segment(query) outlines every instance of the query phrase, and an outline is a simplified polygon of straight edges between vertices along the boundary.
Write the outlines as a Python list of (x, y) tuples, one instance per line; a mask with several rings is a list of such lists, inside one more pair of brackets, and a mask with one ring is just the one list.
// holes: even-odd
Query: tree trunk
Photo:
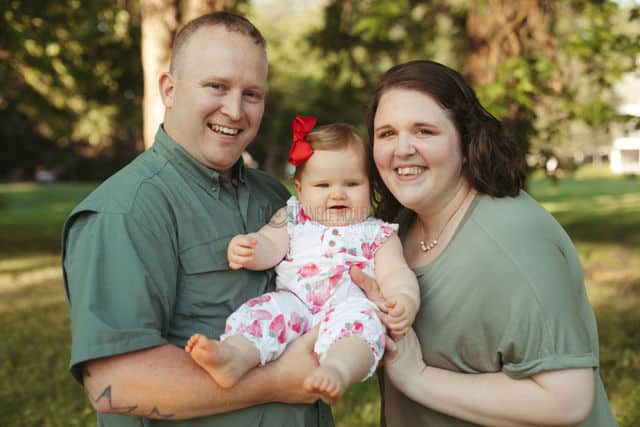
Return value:
[(158, 80), (161, 73), (169, 70), (171, 55), (171, 47), (174, 36), (180, 27), (199, 15), (217, 10), (223, 10), (230, 1), (227, 0), (141, 0), (141, 39), (141, 51), (144, 80), (143, 119), (143, 132), (145, 148), (149, 148), (152, 144), (157, 129), (162, 120), (164, 111), (159, 91)]
[[(465, 71), (473, 86), (485, 86), (496, 82), (498, 66), (510, 58), (519, 57), (530, 58), (538, 52), (551, 59), (555, 50), (555, 41), (550, 31), (549, 1), (545, 0), (471, 0), (466, 21), (466, 31), (469, 43), (469, 51), (466, 58)], [(503, 121), (506, 132), (517, 141), (524, 153), (528, 152), (528, 140), (533, 129), (531, 122), (532, 112), (516, 100), (511, 100), (507, 106), (510, 113)]]
[(552, 48), (553, 42), (549, 27), (550, 22), (546, 14), (547, 1), (541, 0), (472, 0), (466, 22), (467, 35), (470, 43), (470, 51), (466, 59), (466, 72), (474, 85), (487, 85), (495, 82), (497, 65), (511, 57), (518, 57), (524, 55), (527, 50), (546, 50)]

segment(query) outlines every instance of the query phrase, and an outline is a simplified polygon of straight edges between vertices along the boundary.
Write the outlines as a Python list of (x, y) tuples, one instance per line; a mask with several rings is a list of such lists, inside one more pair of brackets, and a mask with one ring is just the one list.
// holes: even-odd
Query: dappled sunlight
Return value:
[(4, 275), (23, 272), (29, 270), (37, 270), (48, 267), (55, 266), (59, 266), (60, 262), (60, 258), (58, 255), (48, 254), (29, 254), (24, 256), (7, 257), (0, 260), (0, 277)]
[(64, 302), (64, 295), (62, 283), (62, 276), (59, 256), (48, 254), (34, 254), (22, 256), (8, 257), (0, 260), (0, 314), (12, 311), (39, 309), (47, 305)]

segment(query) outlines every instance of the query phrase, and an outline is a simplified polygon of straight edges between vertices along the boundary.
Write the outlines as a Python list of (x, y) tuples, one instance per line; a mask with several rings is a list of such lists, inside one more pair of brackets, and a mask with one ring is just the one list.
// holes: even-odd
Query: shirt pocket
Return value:
[(185, 275), (194, 275), (225, 270), (229, 269), (227, 258), (227, 248), (232, 236), (217, 238), (197, 245), (183, 250), (180, 254), (180, 261), (182, 269)]
[(242, 282), (247, 280), (242, 271), (234, 271), (229, 269), (226, 252), (231, 236), (208, 240), (207, 241), (181, 251), (179, 255), (181, 265), (175, 306), (174, 321), (179, 323), (196, 321), (218, 329), (223, 325), (224, 320), (231, 312), (232, 308), (241, 297)]
[(231, 270), (228, 265), (227, 256), (227, 246), (233, 236), (226, 236), (213, 239), (183, 250), (179, 255), (181, 267), (174, 314), (174, 327), (181, 330), (191, 330), (195, 327), (199, 331), (205, 331), (217, 338), (224, 330), (224, 323), (227, 317), (243, 302), (264, 292), (272, 276), (271, 271), (263, 272), (251, 271), (243, 269), (237, 270)]

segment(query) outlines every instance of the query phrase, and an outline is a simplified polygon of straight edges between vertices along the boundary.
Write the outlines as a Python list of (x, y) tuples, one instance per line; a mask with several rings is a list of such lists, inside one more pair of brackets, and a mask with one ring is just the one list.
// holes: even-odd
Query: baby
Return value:
[[(332, 124), (313, 129), (316, 118), (297, 116), (292, 125), (294, 140), (288, 159), (296, 167), (294, 182), (298, 198), (292, 197), (259, 232), (234, 237), (228, 245), (228, 260), (231, 269), (264, 270), (275, 266), (277, 290), (247, 301), (227, 319), (226, 330), (219, 340), (212, 340), (200, 334), (193, 335), (185, 348), (197, 363), (207, 371), (221, 387), (232, 387), (248, 370), (278, 358), (288, 343), (319, 324), (319, 333), (314, 349), (320, 364), (305, 380), (305, 389), (317, 393), (326, 403), (335, 403), (350, 385), (370, 377), (374, 372), (384, 352), (386, 331), (377, 314), (379, 308), (392, 336), (402, 334), (412, 325), (419, 306), (419, 290), (416, 278), (404, 260), (396, 226), (370, 217), (372, 193), (368, 177), (367, 147), (352, 125)], [(376, 277), (387, 303), (376, 305), (351, 281), (349, 270), (353, 265)]]

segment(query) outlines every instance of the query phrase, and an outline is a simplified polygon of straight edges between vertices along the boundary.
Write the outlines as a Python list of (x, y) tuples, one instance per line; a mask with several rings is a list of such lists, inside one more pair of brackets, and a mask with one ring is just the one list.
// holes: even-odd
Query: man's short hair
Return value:
[(259, 46), (266, 48), (266, 41), (258, 29), (246, 18), (240, 15), (224, 11), (220, 11), (206, 14), (192, 20), (179, 30), (174, 39), (172, 49), (172, 54), (170, 68), (170, 73), (175, 73), (182, 49), (193, 35), (200, 29), (206, 27), (224, 26), (229, 32), (238, 32), (251, 38)]

